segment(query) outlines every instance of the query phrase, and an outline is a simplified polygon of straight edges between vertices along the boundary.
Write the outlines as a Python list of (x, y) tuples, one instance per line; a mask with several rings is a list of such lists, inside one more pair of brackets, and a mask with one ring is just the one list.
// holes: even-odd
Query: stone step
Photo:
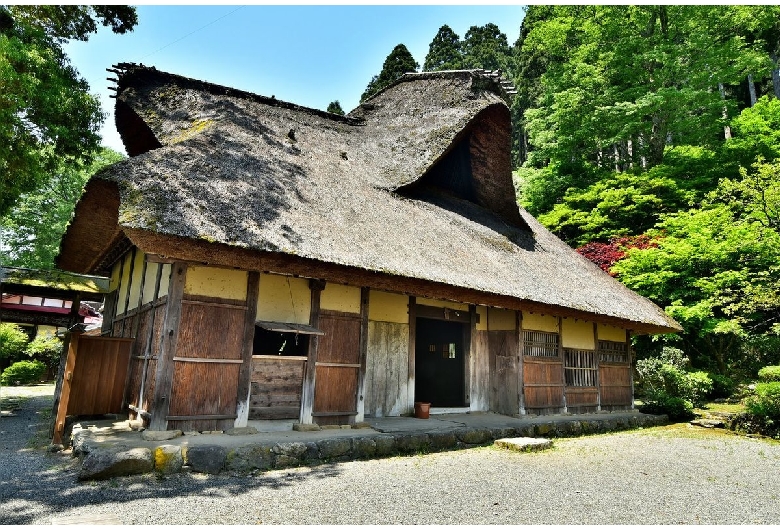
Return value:
[(54, 518), (50, 521), (52, 525), (120, 525), (124, 524), (114, 515), (110, 514), (94, 514), (92, 515), (78, 515)]
[(551, 439), (538, 438), (521, 437), (517, 438), (507, 438), (497, 439), (494, 443), (495, 446), (519, 452), (526, 452), (539, 451), (551, 448), (553, 444)]

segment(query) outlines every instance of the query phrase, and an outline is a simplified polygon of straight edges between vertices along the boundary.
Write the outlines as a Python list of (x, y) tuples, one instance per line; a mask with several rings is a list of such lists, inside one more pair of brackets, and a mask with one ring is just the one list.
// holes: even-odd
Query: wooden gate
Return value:
[(565, 407), (563, 362), (561, 355), (559, 337), (557, 333), (534, 331), (523, 331), (523, 387), (525, 408), (529, 413), (538, 414), (560, 413)]
[(74, 333), (70, 338), (54, 427), (53, 443), (57, 444), (61, 443), (66, 415), (89, 415), (121, 413), (130, 356), (134, 340), (129, 338), (119, 338), (92, 336), (85, 336)]
[(517, 333), (513, 331), (490, 331), (489, 336), (489, 349), (492, 367), (491, 376), (491, 398), (490, 409), (501, 414), (512, 415), (518, 414), (520, 402), (518, 383), (518, 346)]
[(319, 337), (317, 353), (314, 398), (312, 417), (317, 424), (341, 424), (352, 423), (357, 413), (357, 403), (361, 362), (360, 355), (360, 339), (361, 319), (359, 315), (324, 310), (320, 313), (318, 327), (325, 334)]

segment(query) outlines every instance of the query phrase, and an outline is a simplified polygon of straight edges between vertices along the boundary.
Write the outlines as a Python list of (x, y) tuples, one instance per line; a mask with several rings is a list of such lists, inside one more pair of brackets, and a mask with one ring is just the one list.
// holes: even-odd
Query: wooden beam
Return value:
[[(313, 423), (313, 415), (312, 417), (314, 399), (316, 367), (319, 339), (319, 335), (311, 335), (310, 337), (302, 391), (301, 408), (299, 421), (303, 424), (309, 424)], [(309, 285), (311, 293), (311, 298), (310, 325), (315, 328), (319, 328), (320, 306), (321, 293), (325, 286), (325, 282), (316, 280), (310, 280)]]
[(558, 316), (558, 333), (559, 337), (558, 344), (558, 355), (561, 361), (562, 368), (561, 372), (562, 376), (562, 381), (561, 381), (563, 389), (563, 413), (567, 413), (566, 387), (565, 383), (566, 373), (566, 365), (563, 348), (563, 334), (562, 332), (563, 328), (562, 324), (563, 318)]
[[(415, 309), (416, 316), (426, 318), (464, 323), (470, 323), (471, 317), (468, 311), (458, 310), (447, 308), (437, 307), (422, 305), (418, 305)], [(479, 314), (475, 322), (479, 323)]]
[(601, 411), (601, 386), (600, 381), (601, 377), (599, 366), (600, 361), (599, 357), (598, 336), (597, 323), (592, 324), (593, 329), (594, 341), (594, 359), (596, 371), (596, 383), (595, 381), (597, 392), (597, 411)]
[(171, 281), (169, 282), (168, 299), (162, 330), (162, 335), (159, 350), (155, 380), (153, 400), (149, 411), (151, 415), (150, 430), (166, 430), (170, 405), (171, 387), (173, 376), (173, 357), (175, 357), (181, 317), (182, 303), (187, 270), (187, 264), (178, 262), (173, 264)]
[(476, 401), (472, 399), (474, 391), (478, 384), (477, 379), (479, 375), (479, 371), (477, 365), (478, 360), (477, 351), (477, 335), (476, 331), (477, 316), (476, 305), (471, 304), (469, 307), (469, 324), (466, 332), (468, 347), (468, 352), (467, 357), (464, 361), (464, 401), (469, 406)]
[(63, 373), (61, 392), (54, 423), (54, 431), (52, 440), (52, 444), (62, 444), (62, 436), (64, 432), (65, 423), (72, 385), (72, 379), (75, 368), (80, 333), (70, 333), (70, 337), (67, 356)]
[(525, 404), (524, 379), (524, 362), (523, 325), (522, 311), (516, 311), (516, 326), (517, 344), (518, 348), (517, 353), (517, 363), (518, 368), (517, 372), (518, 382), (518, 392), (519, 412), (522, 416), (526, 414)]
[(415, 390), (416, 353), (416, 297), (410, 295), (408, 304), (409, 324), (408, 362), (407, 406), (407, 412), (413, 414), (414, 410)]
[[(152, 342), (154, 338), (157, 310), (156, 302), (159, 297), (163, 266), (158, 264), (156, 273), (151, 312), (152, 313), (142, 354), (144, 359), (143, 361), (138, 399), (137, 408), (143, 409), (144, 396), (146, 388), (146, 384), (149, 361), (152, 357)], [(150, 416), (147, 412), (147, 418)]]
[(631, 388), (631, 402), (630, 409), (634, 410), (635, 407), (634, 402), (634, 389), (633, 366), (632, 360), (633, 354), (633, 349), (631, 343), (631, 332), (628, 330), (625, 331), (626, 335), (627, 357), (629, 368), (629, 373)]
[(243, 427), (247, 426), (250, 404), (253, 347), (257, 306), (259, 294), (260, 273), (255, 271), (250, 271), (248, 275), (244, 329), (242, 347), (242, 358), (243, 362), (239, 370), (239, 379), (237, 387), (237, 399), (235, 427)]
[(357, 402), (357, 414), (355, 418), (356, 423), (364, 421), (365, 407), (365, 380), (367, 365), (368, 343), (368, 322), (369, 300), (369, 288), (363, 287), (361, 291), (360, 318), (359, 365), (358, 379)]
[[(128, 283), (126, 292), (124, 309), (126, 316), (130, 309), (129, 304), (133, 282), (133, 278), (135, 261), (137, 251), (137, 247), (133, 247), (131, 252), (130, 261), (130, 265), (128, 277)], [(121, 337), (125, 338), (125, 327), (126, 319), (123, 318), (121, 328)], [(122, 278), (120, 276), (120, 287)]]

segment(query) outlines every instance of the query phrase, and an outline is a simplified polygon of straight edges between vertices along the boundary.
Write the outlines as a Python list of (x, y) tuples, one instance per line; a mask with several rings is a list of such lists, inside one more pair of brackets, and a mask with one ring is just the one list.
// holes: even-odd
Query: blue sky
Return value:
[(431, 41), (440, 27), (447, 23), (462, 39), (470, 26), (494, 22), (506, 35), (511, 46), (517, 39), (524, 9), (519, 5), (451, 6), (442, 5), (342, 6), (307, 5), (272, 5), (174, 6), (141, 5), (137, 7), (139, 24), (131, 34), (115, 35), (104, 27), (87, 42), (73, 42), (64, 47), (75, 67), (89, 83), (93, 93), (99, 95), (107, 118), (102, 131), (104, 145), (125, 152), (114, 126), (113, 103), (106, 78), (114, 75), (104, 70), (117, 62), (134, 62), (154, 66), (161, 70), (232, 87), (306, 106), (324, 110), (331, 101), (338, 99), (346, 112), (354, 108), (372, 76), (378, 74), (385, 58), (398, 43), (405, 44), (419, 64), (423, 63)]

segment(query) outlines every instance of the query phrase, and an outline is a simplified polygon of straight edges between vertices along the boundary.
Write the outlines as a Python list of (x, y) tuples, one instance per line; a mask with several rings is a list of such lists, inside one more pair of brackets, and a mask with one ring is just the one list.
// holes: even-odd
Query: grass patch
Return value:
[(698, 413), (706, 412), (713, 413), (711, 412), (732, 413), (740, 413), (745, 412), (745, 406), (741, 403), (707, 403), (699, 408), (693, 409)]

